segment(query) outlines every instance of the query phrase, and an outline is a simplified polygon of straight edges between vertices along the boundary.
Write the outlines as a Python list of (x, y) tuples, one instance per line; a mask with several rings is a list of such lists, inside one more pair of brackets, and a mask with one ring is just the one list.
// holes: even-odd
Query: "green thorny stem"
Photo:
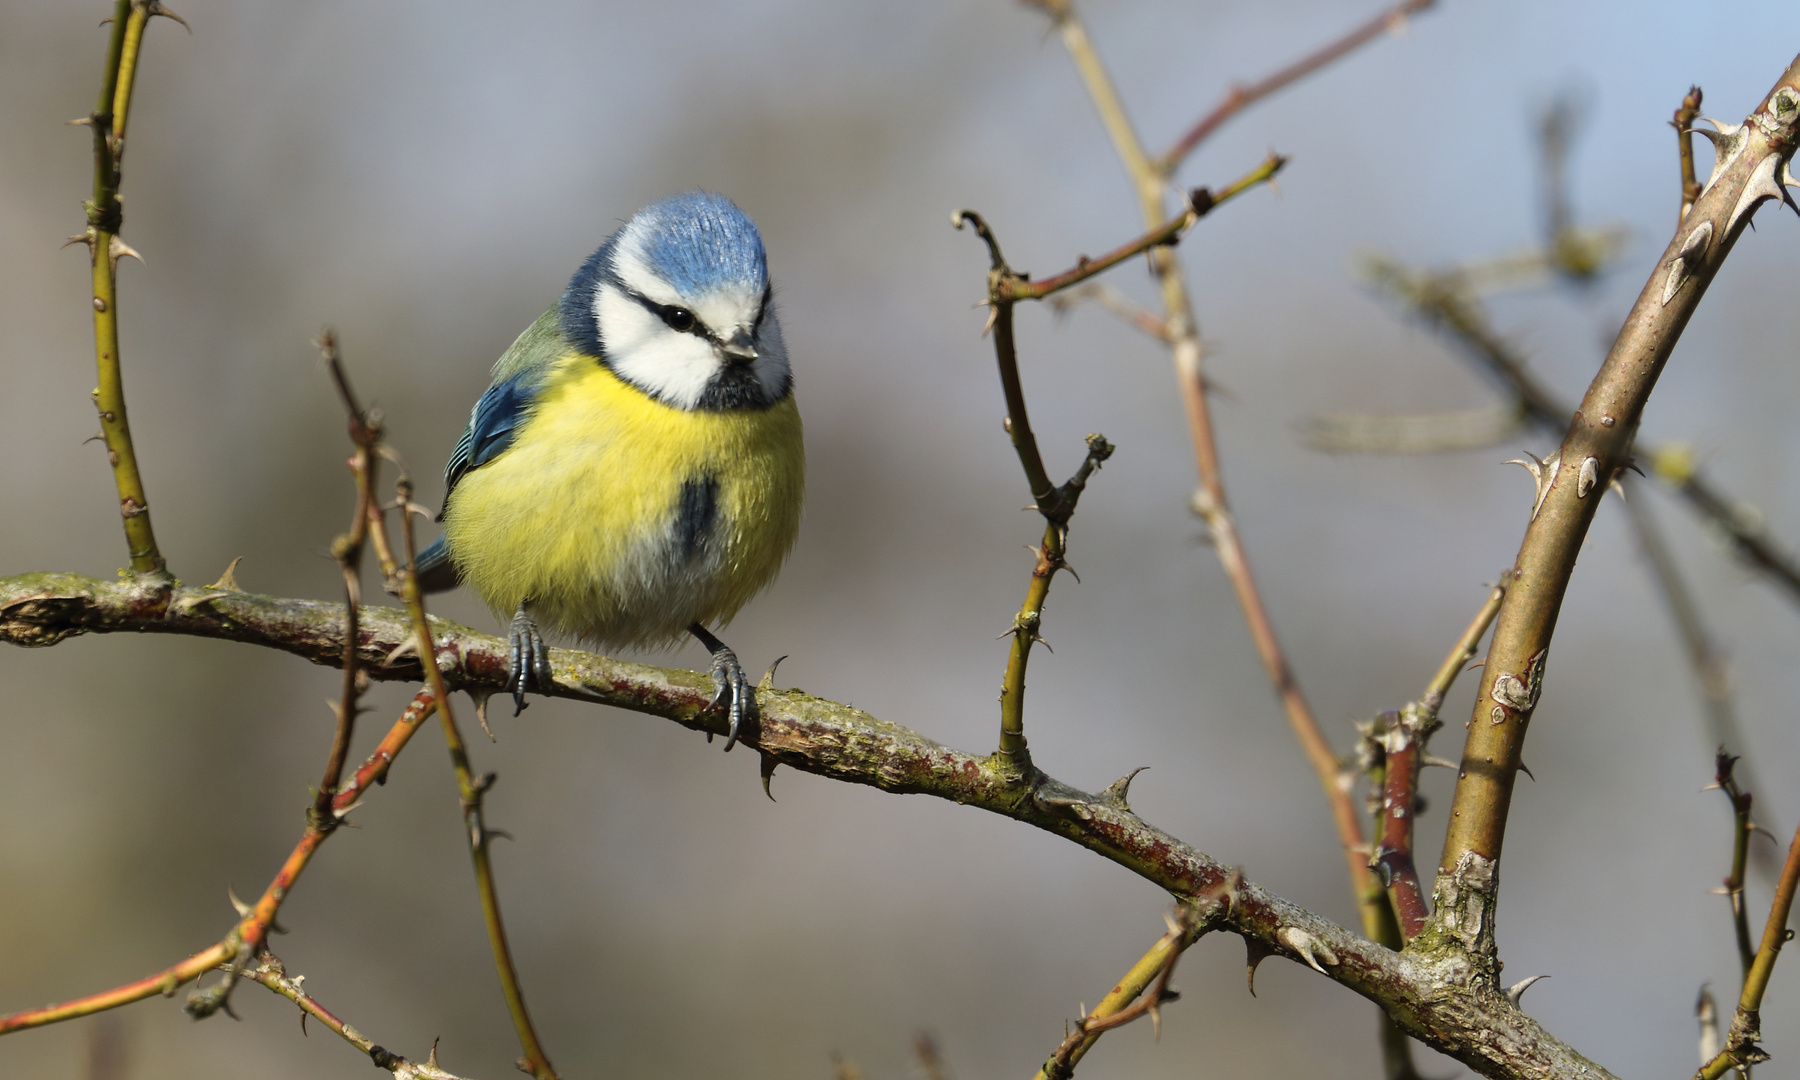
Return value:
[(1492, 915), (1507, 817), (1527, 727), (1539, 698), (1551, 638), (1579, 550), (1612, 475), (1630, 461), (1632, 442), (1646, 401), (1681, 332), (1756, 207), (1766, 198), (1785, 198), (1780, 182), (1800, 121), (1800, 58), (1796, 58), (1745, 124), (1717, 136), (1717, 161), (1711, 179), (1667, 246), (1573, 418), (1559, 451), (1541, 465), (1533, 515), (1513, 568), (1482, 677), (1457, 784), (1437, 882), (1438, 917), (1426, 933), (1436, 935), (1433, 944), (1466, 952), (1479, 969), (1473, 977), (1486, 981), (1497, 975)]
[(1090, 1012), (1086, 1012), (1065, 1033), (1065, 1037), (1037, 1072), (1033, 1080), (1070, 1080), (1078, 1063), (1106, 1031), (1132, 1022), (1145, 1015), (1150, 1016), (1157, 1036), (1161, 1031), (1160, 1007), (1163, 1003), (1176, 1000), (1180, 995), (1169, 985), (1176, 964), (1182, 954), (1210, 929), (1210, 916), (1234, 906), (1241, 878), (1235, 873), (1202, 900), (1182, 903), (1166, 915), (1167, 932), (1135, 963)]
[(1740, 1069), (1747, 1076), (1750, 1065), (1769, 1059), (1769, 1055), (1757, 1044), (1761, 1036), (1759, 1011), (1778, 953), (1792, 935), (1787, 925), (1800, 877), (1800, 828), (1789, 848), (1759, 948), (1746, 974), (1740, 998), (1723, 1050), (1696, 1073), (1696, 1080), (1716, 1080), (1731, 1069)]
[(416, 575), (416, 553), (410, 480), (404, 476), (398, 482), (398, 499), (406, 560), (399, 582), (428, 688), (440, 703), (438, 711), (457, 780), (462, 811), (485, 922), (502, 989), (524, 1055), (517, 1063), (520, 1070), (539, 1080), (557, 1080), (557, 1074), (546, 1055), (527, 1009), (502, 920), (490, 856), (490, 845), (495, 833), (484, 825), (483, 797), (497, 777), (491, 772), (476, 778), (452, 711)]
[(84, 203), (88, 226), (69, 241), (87, 245), (90, 256), (98, 383), (93, 396), (118, 494), (132, 573), (166, 575), (166, 564), (156, 542), (128, 420), (120, 360), (116, 281), (118, 261), (124, 256), (139, 256), (118, 237), (122, 222), (120, 190), (127, 121), (145, 27), (155, 14), (178, 19), (153, 0), (116, 0), (103, 85), (94, 112), (80, 122), (91, 127), (94, 150), (93, 197)]
[(1043, 609), (1052, 579), (1059, 570), (1067, 569), (1066, 555), (1068, 523), (1089, 477), (1115, 450), (1101, 434), (1087, 436), (1087, 455), (1072, 479), (1060, 486), (1051, 483), (1030, 424), (1019, 373), (1012, 312), (1016, 302), (1042, 300), (1089, 279), (1137, 255), (1174, 244), (1187, 229), (1216, 206), (1274, 177), (1286, 160), (1271, 153), (1257, 167), (1216, 193), (1201, 187), (1188, 193), (1183, 211), (1139, 237), (1097, 258), (1081, 257), (1073, 268), (1038, 282), (1010, 268), (992, 231), (980, 214), (966, 209), (953, 217), (955, 227), (971, 226), (988, 247), (991, 261), (987, 300), (999, 374), (1007, 410), (1005, 425), (1026, 476), (1035, 507), (1047, 521), (1042, 546), (1032, 549), (1036, 557), (1027, 596), (1009, 632), (1013, 638), (1001, 696), (1001, 729), (998, 752), (1021, 776), (1029, 774), (1030, 758), (1023, 726), (1025, 676), (1030, 650), (1041, 638)]

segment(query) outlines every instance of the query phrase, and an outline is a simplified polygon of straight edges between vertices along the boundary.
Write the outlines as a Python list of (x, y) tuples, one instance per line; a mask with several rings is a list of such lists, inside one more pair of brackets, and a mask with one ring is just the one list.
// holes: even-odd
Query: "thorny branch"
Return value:
[[(380, 437), (380, 421), (358, 405), (340, 364), (333, 335), (328, 330), (319, 344), (350, 418), (349, 431), (356, 449), (350, 461), (358, 495), (351, 531), (333, 544), (345, 578), (346, 611), (338, 630), (338, 664), (344, 672), (342, 699), (336, 704), (337, 724), (323, 779), (308, 809), (303, 835), (257, 903), (249, 905), (232, 898), (241, 920), (221, 942), (147, 979), (66, 1003), (0, 1018), (0, 1034), (114, 1008), (159, 993), (167, 995), (217, 966), (225, 970), (218, 983), (192, 992), (184, 1007), (196, 1019), (230, 1010), (229, 1001), (234, 985), (265, 940), (287, 895), (317, 850), (355, 806), (369, 783), (383, 784), (392, 761), (443, 695), (421, 691), (364, 764), (347, 783), (340, 784), (360, 695), (366, 683), (358, 571), (362, 544), (371, 533), (382, 538), (385, 524), (372, 494)], [(241, 594), (235, 583), (235, 562), (215, 584), (196, 591), (182, 602), (190, 607)], [(150, 575), (143, 579), (151, 589), (167, 584), (162, 576)]]
[[(1198, 330), (1182, 267), (1171, 249), (1162, 247), (1150, 250), (1152, 271), (1160, 287), (1175, 374), (1188, 420), (1200, 482), (1192, 507), (1205, 522), (1221, 563), (1233, 586), (1258, 655), (1328, 800), (1366, 935), (1376, 940), (1393, 920), (1386, 897), (1368, 868), (1361, 820), (1337, 755), (1325, 737), (1291, 669), (1261, 595), (1227, 501), (1216, 445)], [(1098, 111), (1119, 156), (1131, 176), (1146, 226), (1153, 227), (1165, 217), (1166, 174), (1148, 155), (1106, 69), (1069, 0), (1040, 0), (1039, 5), (1052, 17)]]
[[(1088, 794), (1034, 769), (1021, 779), (988, 756), (963, 753), (853, 708), (792, 690), (759, 691), (760, 722), (744, 741), (794, 770), (898, 793), (924, 794), (987, 810), (1060, 836), (1104, 856), (1187, 901), (1200, 897), (1230, 881), (1232, 869), (1138, 817), (1117, 793)], [(1387, 1009), (1413, 1035), (1491, 1077), (1566, 1074), (1585, 1067), (1593, 1080), (1611, 1075), (1546, 1032), (1499, 995), (1467, 982), (1460, 962), (1421, 955), (1403, 957), (1245, 881), (1214, 928), (1241, 934), (1269, 952), (1308, 964)], [(328, 667), (342, 662), (342, 618), (337, 605), (128, 580), (106, 581), (58, 573), (0, 579), (0, 643), (47, 646), (82, 633), (130, 632), (187, 635), (238, 641), (284, 651)], [(713, 692), (708, 673), (656, 668), (571, 650), (553, 649), (552, 666), (557, 679), (544, 693), (659, 716), (693, 730), (723, 734), (725, 720), (708, 708)], [(505, 641), (428, 616), (444, 688), (488, 693), (504, 688), (509, 660)], [(397, 609), (370, 607), (362, 611), (360, 659), (373, 680), (414, 682), (424, 678), (411, 617)]]
[[(1168, 930), (1093, 1009), (1078, 1019), (1035, 1076), (1033, 1080), (1070, 1080), (1078, 1063), (1105, 1032), (1149, 1015), (1160, 1036), (1160, 1006), (1180, 996), (1169, 984), (1179, 956), (1205, 932), (1207, 922), (1198, 904), (1181, 904), (1168, 919)], [(1237, 882), (1232, 880), (1214, 896), (1208, 898), (1207, 907), (1232, 904)]]
[(502, 920), (491, 862), (490, 846), (495, 833), (485, 825), (482, 799), (497, 777), (491, 772), (476, 778), (448, 701), (449, 692), (441, 670), (431, 624), (424, 609), (421, 590), (416, 575), (416, 553), (410, 480), (402, 476), (397, 486), (406, 564), (400, 581), (413, 641), (429, 691), (442, 704), (438, 711), (457, 780), (462, 811), (488, 935), (502, 989), (524, 1055), (517, 1063), (520, 1070), (539, 1080), (557, 1080), (557, 1074), (548, 1059), (528, 1012)]
[[(208, 1015), (227, 1004), (230, 983), (264, 940), (285, 897), (329, 832), (317, 829), (310, 819), (302, 838), (257, 902), (252, 905), (238, 904), (240, 921), (222, 941), (159, 973), (115, 989), (56, 1005), (0, 1017), (0, 1035), (99, 1012), (157, 995), (172, 996), (179, 987), (220, 966), (227, 965), (227, 980), (191, 997), (186, 1007), (197, 1017)], [(372, 755), (332, 799), (332, 816), (340, 818), (352, 810), (369, 784), (383, 784), (392, 761), (436, 703), (428, 690), (419, 692)], [(321, 646), (332, 653), (318, 658), (318, 663), (341, 663), (343, 625), (335, 605), (313, 604), (310, 613), (319, 632), (335, 638)], [(211, 588), (179, 590), (188, 595), (173, 597), (170, 612), (179, 619), (201, 606), (249, 596), (235, 590), (219, 592)], [(372, 657), (369, 643), (375, 638), (366, 631), (360, 657), (365, 665), (380, 660), (379, 651)], [(119, 587), (130, 590), (148, 587), (152, 596), (160, 593), (155, 587), (121, 583)], [(397, 638), (389, 644), (389, 652), (400, 650), (403, 644)], [(53, 644), (54, 640), (39, 640), (37, 644)]]
[(122, 257), (142, 258), (119, 237), (123, 219), (120, 190), (128, 118), (144, 31), (150, 19), (158, 14), (179, 20), (154, 0), (116, 0), (106, 66), (98, 102), (91, 115), (74, 123), (90, 126), (94, 148), (93, 197), (84, 203), (88, 225), (68, 242), (85, 244), (90, 254), (98, 384), (93, 397), (117, 490), (132, 573), (163, 575), (167, 572), (152, 529), (147, 498), (130, 430), (123, 386), (118, 325), (117, 266)]
[(327, 1010), (301, 987), (305, 976), (289, 976), (281, 960), (265, 949), (257, 954), (256, 963), (243, 971), (242, 976), (295, 1003), (303, 1011), (302, 1024), (307, 1016), (316, 1019), (353, 1046), (371, 1058), (375, 1065), (390, 1072), (399, 1080), (464, 1080), (438, 1067), (435, 1041), (426, 1062), (418, 1063), (396, 1054), (373, 1042), (356, 1029)]
[(1539, 696), (1550, 643), (1573, 566), (1607, 482), (1629, 459), (1632, 438), (1655, 381), (1701, 297), (1757, 206), (1767, 198), (1785, 199), (1778, 176), (1793, 152), (1796, 126), (1800, 121), (1800, 57), (1795, 60), (1745, 124), (1722, 137), (1713, 176), (1665, 250), (1576, 414), (1559, 451), (1543, 464), (1538, 498), (1497, 620), (1456, 788), (1437, 886), (1438, 916), (1427, 930), (1441, 947), (1466, 951), (1484, 978), (1495, 975), (1492, 912), (1506, 823), (1526, 730)]
[(1756, 954), (1750, 935), (1745, 893), (1746, 870), (1751, 840), (1757, 828), (1751, 816), (1753, 799), (1751, 793), (1741, 788), (1734, 774), (1739, 758), (1721, 749), (1716, 756), (1715, 780), (1711, 787), (1721, 790), (1727, 797), (1733, 812), (1733, 850), (1730, 872), (1720, 889), (1728, 898), (1731, 905), (1735, 935), (1743, 977), (1747, 979), (1753, 966)]
[(1421, 930), (1429, 914), (1414, 858), (1414, 826), (1418, 801), (1419, 770), (1432, 762), (1425, 754), (1429, 737), (1440, 727), (1439, 712), (1445, 697), (1464, 667), (1475, 656), (1481, 640), (1497, 614), (1506, 591), (1504, 585), (1494, 586), (1488, 597), (1419, 698), (1399, 710), (1384, 714), (1364, 729), (1364, 738), (1373, 744), (1379, 758), (1380, 782), (1370, 795), (1378, 813), (1377, 845), (1370, 863), (1382, 876), (1404, 941), (1411, 941)]
[(1760, 945), (1745, 978), (1737, 1008), (1722, 1051), (1696, 1073), (1696, 1080), (1716, 1080), (1733, 1068), (1747, 1072), (1750, 1066), (1769, 1059), (1769, 1054), (1758, 1045), (1761, 1035), (1759, 1010), (1777, 957), (1783, 945), (1794, 936), (1788, 928), (1788, 919), (1800, 880), (1800, 828), (1789, 847)]

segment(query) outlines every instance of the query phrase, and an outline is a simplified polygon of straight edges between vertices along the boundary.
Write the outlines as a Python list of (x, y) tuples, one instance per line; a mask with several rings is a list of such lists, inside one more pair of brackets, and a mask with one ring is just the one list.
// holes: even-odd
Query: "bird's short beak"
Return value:
[(721, 343), (717, 347), (719, 353), (728, 363), (745, 364), (758, 360), (759, 355), (748, 332), (741, 329), (730, 341)]

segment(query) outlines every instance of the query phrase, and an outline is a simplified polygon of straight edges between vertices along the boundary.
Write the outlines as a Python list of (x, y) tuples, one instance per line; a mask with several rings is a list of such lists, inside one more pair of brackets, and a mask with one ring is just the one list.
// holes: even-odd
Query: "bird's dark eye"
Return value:
[(664, 306), (659, 313), (667, 325), (678, 332), (691, 332), (696, 324), (696, 317), (692, 312), (684, 308), (673, 306)]

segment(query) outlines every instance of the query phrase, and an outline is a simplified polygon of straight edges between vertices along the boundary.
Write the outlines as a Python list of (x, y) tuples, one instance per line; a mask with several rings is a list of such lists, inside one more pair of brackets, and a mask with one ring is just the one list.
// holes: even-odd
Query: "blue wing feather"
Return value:
[(516, 428), (528, 410), (537, 388), (522, 374), (494, 384), (484, 393), (473, 410), (469, 424), (446, 466), (446, 502), (458, 482), (468, 471), (492, 460), (509, 447)]

